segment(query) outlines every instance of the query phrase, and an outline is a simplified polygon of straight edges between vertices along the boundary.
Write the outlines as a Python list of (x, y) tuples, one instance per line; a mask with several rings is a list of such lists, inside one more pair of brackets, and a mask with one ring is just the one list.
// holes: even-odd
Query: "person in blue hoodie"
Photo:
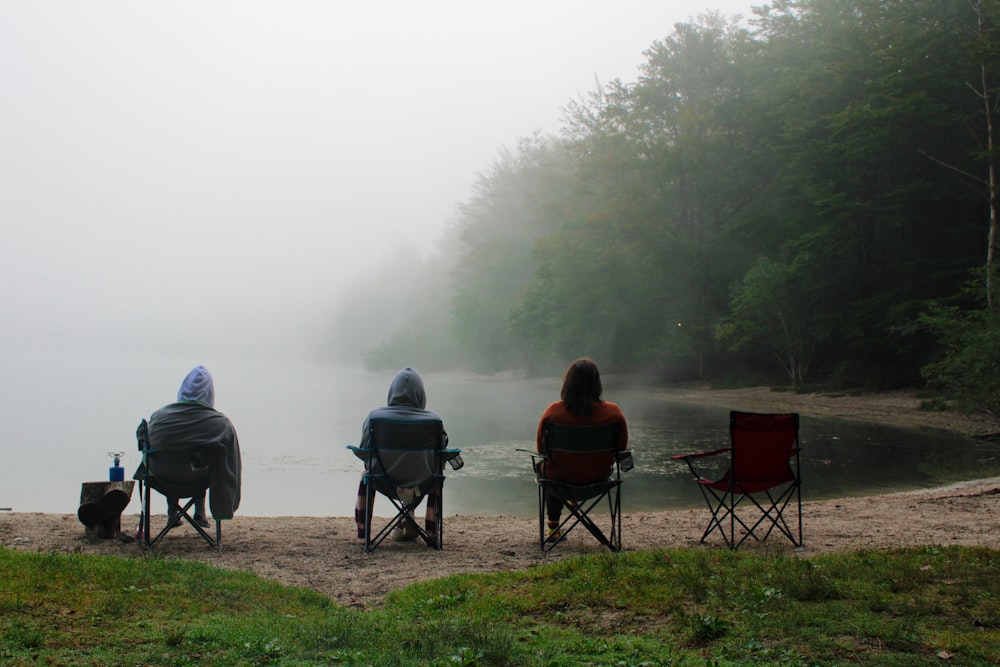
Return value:
[[(394, 421), (406, 421), (423, 422), (431, 420), (442, 421), (435, 412), (426, 409), (426, 395), (422, 377), (413, 369), (408, 367), (399, 371), (394, 377), (388, 389), (387, 405), (370, 411), (363, 424), (361, 441), (359, 447), (363, 449), (369, 448), (369, 425), (372, 419), (390, 419)], [(366, 484), (364, 474), (359, 487), (355, 511), (355, 517), (359, 539), (364, 539), (367, 502)], [(435, 534), (437, 518), (434, 511), (435, 505), (433, 494), (440, 494), (440, 486), (434, 486), (429, 493), (425, 517), (425, 526), (429, 534)], [(398, 527), (394, 534), (395, 539), (411, 540), (417, 537), (411, 526), (407, 524)], [(442, 449), (447, 448), (448, 438), (447, 433), (443, 433)]]
[[(236, 431), (230, 420), (215, 408), (215, 390), (213, 377), (204, 366), (197, 366), (188, 373), (179, 388), (176, 401), (155, 411), (148, 420), (149, 446), (155, 450), (181, 446), (204, 445), (216, 454), (196, 465), (170, 466), (155, 458), (151, 458), (151, 472), (157, 479), (178, 483), (186, 483), (209, 479), (208, 489), (211, 512), (216, 520), (231, 519), (239, 506), (241, 493), (241, 455)], [(206, 498), (204, 493), (195, 498), (195, 521), (204, 527), (209, 526), (206, 508)], [(172, 516), (179, 511), (178, 498), (167, 496), (168, 513)]]

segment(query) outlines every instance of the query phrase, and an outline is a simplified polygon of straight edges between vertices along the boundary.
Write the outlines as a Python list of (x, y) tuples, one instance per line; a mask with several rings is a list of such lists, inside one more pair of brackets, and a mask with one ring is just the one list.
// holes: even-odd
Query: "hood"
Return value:
[(183, 381), (177, 395), (177, 402), (196, 402), (214, 408), (214, 381), (208, 370), (202, 366), (197, 366), (189, 372)]
[(407, 367), (397, 373), (390, 386), (387, 401), (387, 406), (409, 406), (424, 409), (426, 404), (426, 398), (424, 386), (421, 376), (411, 368)]

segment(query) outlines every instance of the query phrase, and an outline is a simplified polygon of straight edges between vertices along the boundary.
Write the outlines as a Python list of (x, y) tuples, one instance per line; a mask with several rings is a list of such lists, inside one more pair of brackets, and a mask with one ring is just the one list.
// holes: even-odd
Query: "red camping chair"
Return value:
[[(728, 547), (735, 550), (749, 537), (763, 542), (776, 528), (797, 547), (802, 547), (802, 516), (799, 453), (799, 415), (795, 413), (783, 414), (761, 414), (733, 411), (730, 415), (731, 447), (707, 452), (677, 455), (671, 458), (685, 461), (694, 476), (712, 515), (700, 541), (704, 542), (714, 531), (719, 531)], [(694, 465), (696, 460), (727, 455), (729, 467), (718, 479), (710, 479)], [(793, 530), (796, 519), (786, 520), (786, 509), (793, 500), (797, 514), (797, 530)]]

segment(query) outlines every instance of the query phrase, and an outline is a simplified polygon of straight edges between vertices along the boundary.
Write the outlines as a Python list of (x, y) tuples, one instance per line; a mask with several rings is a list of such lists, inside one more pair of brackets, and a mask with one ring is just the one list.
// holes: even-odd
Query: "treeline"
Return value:
[(944, 378), (972, 342), (963, 336), (972, 321), (979, 334), (992, 331), (984, 270), (992, 259), (993, 137), (1000, 72), (1000, 7), (992, 0), (777, 0), (740, 22), (709, 12), (648, 47), (637, 82), (614, 81), (567, 106), (561, 135), (528, 137), (481, 175), (470, 198), (460, 206), (448, 247), (421, 267), (424, 274), (409, 282), (411, 313), (434, 313), (434, 318), (407, 318), (367, 354), (369, 365), (390, 368), (412, 363), (437, 368), (460, 365), (486, 372), (519, 368), (534, 373), (557, 371), (573, 356), (592, 355), (607, 372), (653, 372), (666, 379), (706, 378), (885, 388)]

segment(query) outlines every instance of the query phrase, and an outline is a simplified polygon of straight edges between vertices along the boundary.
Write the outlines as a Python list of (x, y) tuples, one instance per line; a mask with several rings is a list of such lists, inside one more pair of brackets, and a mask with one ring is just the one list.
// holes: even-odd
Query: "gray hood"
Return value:
[(423, 382), (421, 377), (413, 368), (407, 367), (398, 372), (390, 385), (387, 401), (387, 406), (406, 406), (424, 409), (426, 404), (426, 396)]

